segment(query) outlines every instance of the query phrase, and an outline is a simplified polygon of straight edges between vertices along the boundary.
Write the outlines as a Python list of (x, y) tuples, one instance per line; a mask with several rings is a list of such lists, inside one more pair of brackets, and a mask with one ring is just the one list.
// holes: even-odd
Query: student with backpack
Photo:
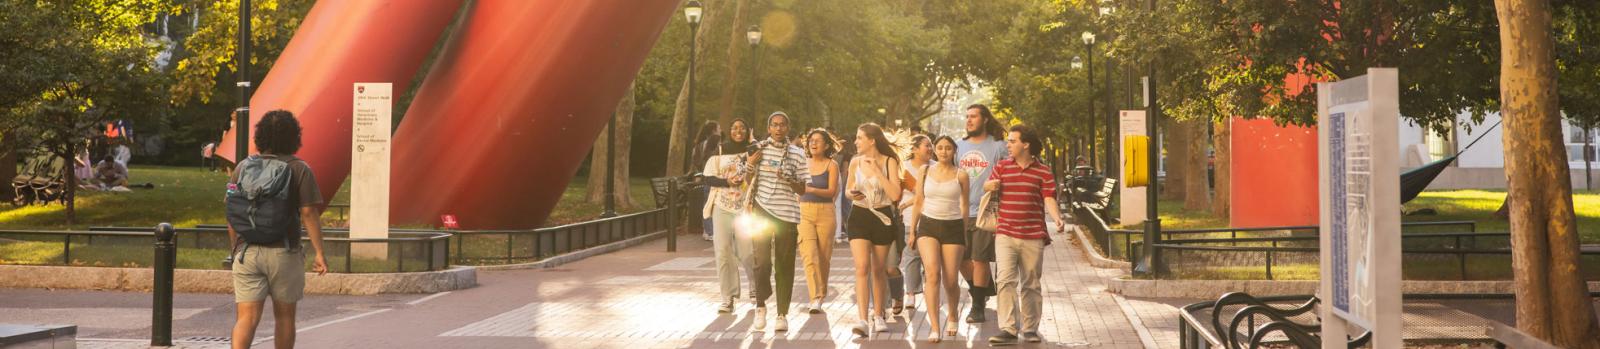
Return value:
[(267, 113), (256, 125), (254, 142), (260, 154), (251, 156), (240, 163), (229, 182), (225, 203), (229, 237), (233, 252), (230, 256), (237, 315), (232, 334), (232, 348), (248, 348), (252, 343), (266, 298), (272, 297), (275, 317), (275, 343), (277, 348), (293, 348), (295, 341), (295, 324), (296, 304), (303, 296), (305, 285), (305, 254), (300, 243), (302, 226), (308, 234), (314, 254), (313, 272), (323, 276), (327, 270), (323, 249), (319, 207), (323, 200), (307, 162), (294, 156), (301, 145), (301, 127), (289, 111), (278, 110)]

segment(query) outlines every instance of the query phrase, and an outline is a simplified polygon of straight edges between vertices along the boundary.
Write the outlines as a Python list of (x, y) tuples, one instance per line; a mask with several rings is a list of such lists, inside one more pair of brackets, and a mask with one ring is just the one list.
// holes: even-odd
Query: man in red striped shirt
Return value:
[[(1043, 148), (1041, 139), (1035, 131), (1022, 125), (1011, 127), (1006, 139), (1006, 143), (1010, 158), (999, 162), (994, 171), (993, 179), (985, 183), (985, 189), (1000, 192), (1000, 201), (995, 244), (998, 297), (997, 309), (1001, 333), (988, 339), (991, 345), (1008, 345), (1017, 343), (1019, 334), (1026, 342), (1035, 343), (1043, 341), (1038, 333), (1042, 304), (1040, 283), (1043, 249), (1049, 237), (1044, 215), (1047, 211), (1059, 230), (1065, 226), (1055, 195), (1056, 185), (1049, 167), (1036, 160)], [(1020, 327), (1016, 314), (1020, 310)]]

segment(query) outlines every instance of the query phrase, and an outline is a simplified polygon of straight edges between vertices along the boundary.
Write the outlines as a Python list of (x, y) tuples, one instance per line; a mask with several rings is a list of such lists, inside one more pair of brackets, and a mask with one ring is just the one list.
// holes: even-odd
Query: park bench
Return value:
[(66, 165), (59, 157), (51, 156), (40, 156), (25, 162), (23, 170), (13, 179), (12, 184), (14, 193), (13, 204), (17, 206), (22, 206), (36, 203), (43, 204), (58, 200), (64, 204), (67, 199), (64, 177)]
[[(1316, 296), (1283, 296), (1258, 298), (1243, 292), (1234, 292), (1223, 295), (1215, 301), (1186, 306), (1180, 316), (1182, 347), (1207, 347), (1215, 344), (1230, 349), (1243, 348), (1258, 348), (1268, 345), (1307, 348), (1320, 347), (1321, 319), (1316, 311), (1321, 301)], [(1348, 340), (1348, 348), (1356, 348), (1369, 344), (1372, 335), (1370, 331)], [(1209, 310), (1209, 331), (1205, 328), (1204, 317), (1196, 318), (1195, 312)], [(1295, 302), (1288, 305), (1282, 302)]]
[(650, 179), (654, 201), (657, 208), (666, 208), (669, 197), (669, 186), (673, 181), (677, 181), (676, 198), (681, 203), (688, 203), (689, 193), (701, 189), (703, 184), (695, 181), (691, 181), (692, 175), (687, 176), (673, 177), (658, 177)]

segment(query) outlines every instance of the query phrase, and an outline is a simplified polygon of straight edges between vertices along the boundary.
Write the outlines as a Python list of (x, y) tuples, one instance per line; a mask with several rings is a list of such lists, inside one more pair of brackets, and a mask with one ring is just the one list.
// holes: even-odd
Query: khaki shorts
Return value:
[(976, 228), (970, 219), (965, 225), (967, 236), (967, 259), (982, 262), (995, 262), (995, 233)]
[(232, 268), (234, 293), (236, 302), (262, 302), (270, 295), (275, 303), (294, 303), (303, 298), (305, 283), (305, 257), (303, 248), (294, 250), (278, 247), (265, 247), (250, 245), (242, 248), (242, 252), (235, 256), (235, 261)]

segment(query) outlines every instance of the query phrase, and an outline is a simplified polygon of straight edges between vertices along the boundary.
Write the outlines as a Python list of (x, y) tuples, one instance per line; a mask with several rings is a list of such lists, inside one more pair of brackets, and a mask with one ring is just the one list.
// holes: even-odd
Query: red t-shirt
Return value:
[(1032, 162), (1028, 168), (1024, 169), (1013, 160), (1008, 158), (999, 162), (994, 170), (994, 178), (1000, 181), (1001, 199), (996, 233), (1022, 239), (1047, 239), (1048, 233), (1045, 219), (1046, 211), (1044, 198), (1049, 197), (1056, 191), (1056, 184), (1049, 167), (1038, 161)]

